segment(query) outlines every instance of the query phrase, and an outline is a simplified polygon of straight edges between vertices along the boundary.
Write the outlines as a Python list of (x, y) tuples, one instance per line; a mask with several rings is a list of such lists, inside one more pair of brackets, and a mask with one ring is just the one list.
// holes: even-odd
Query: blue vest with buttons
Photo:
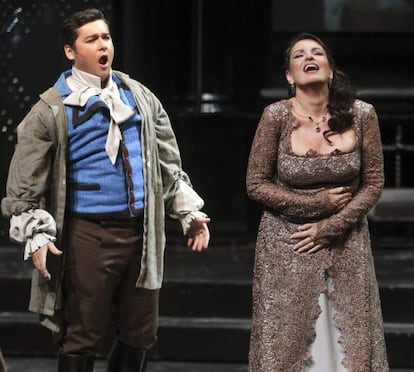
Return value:
[[(141, 117), (138, 112), (120, 126), (123, 138), (118, 156), (113, 166), (105, 150), (105, 145), (110, 122), (110, 115), (108, 107), (98, 96), (92, 96), (84, 107), (65, 106), (68, 120), (68, 178), (67, 182), (68, 192), (68, 207), (71, 213), (92, 219), (133, 217), (138, 215), (144, 206), (144, 189), (143, 168), (141, 148)], [(131, 91), (113, 74), (113, 80), (118, 86), (122, 101), (136, 111), (136, 104)], [(53, 86), (61, 95), (63, 100), (72, 92), (66, 83), (66, 79), (72, 71), (65, 71)]]

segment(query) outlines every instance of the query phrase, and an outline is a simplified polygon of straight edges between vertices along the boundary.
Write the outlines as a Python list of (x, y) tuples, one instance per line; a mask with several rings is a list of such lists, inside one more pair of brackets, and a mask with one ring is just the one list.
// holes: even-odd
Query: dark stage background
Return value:
[[(100, 7), (110, 20), (116, 49), (114, 68), (123, 70), (150, 87), (159, 97), (171, 115), (182, 152), (184, 165), (192, 177), (194, 184), (207, 201), (207, 210), (214, 218), (217, 227), (254, 235), (258, 212), (245, 196), (244, 184), (245, 168), (252, 137), (263, 107), (268, 103), (285, 96), (286, 88), (283, 69), (283, 52), (291, 36), (301, 30), (317, 32), (332, 49), (339, 67), (348, 73), (363, 98), (375, 104), (380, 116), (383, 135), (387, 187), (412, 187), (414, 182), (409, 166), (414, 159), (413, 145), (414, 137), (412, 122), (414, 76), (411, 71), (414, 52), (408, 46), (413, 40), (413, 25), (405, 19), (414, 11), (411, 6), (395, 9), (352, 9), (353, 1), (332, 2), (314, 1), (311, 7), (302, 1), (208, 1), (197, 0), (109, 1), (96, 0), (86, 1), (8, 1), (2, 0), (0, 16), (1, 35), (0, 90), (0, 142), (1, 146), (0, 183), (2, 197), (10, 158), (14, 147), (16, 126), (37, 99), (39, 93), (53, 84), (60, 72), (70, 67), (65, 60), (59, 41), (59, 29), (63, 18), (73, 11), (89, 6)], [(2, 221), (0, 239), (6, 240), (7, 224)]]
[[(190, 175), (196, 189), (206, 201), (205, 211), (212, 217), (212, 261), (207, 273), (220, 261), (225, 266), (218, 269), (224, 278), (230, 272), (241, 273), (237, 283), (250, 281), (254, 240), (260, 213), (260, 208), (247, 198), (244, 185), (247, 160), (254, 132), (264, 106), (286, 96), (287, 86), (284, 80), (283, 54), (289, 39), (299, 31), (316, 32), (331, 47), (338, 67), (348, 74), (355, 86), (359, 97), (374, 104), (379, 115), (385, 156), (386, 187), (391, 193), (391, 204), (396, 200), (394, 190), (408, 191), (397, 203), (405, 209), (403, 221), (386, 211), (390, 223), (375, 232), (387, 234), (376, 252), (384, 252), (388, 264), (378, 265), (388, 280), (394, 264), (405, 273), (402, 265), (413, 258), (412, 236), (414, 175), (412, 168), (414, 156), (414, 76), (412, 72), (414, 53), (414, 3), (409, 1), (297, 0), (149, 0), (71, 0), (0, 0), (0, 166), (0, 197), (4, 196), (8, 167), (16, 139), (16, 126), (37, 99), (38, 94), (53, 84), (62, 70), (70, 68), (59, 42), (59, 31), (62, 20), (74, 11), (88, 7), (97, 7), (103, 10), (111, 24), (115, 48), (114, 69), (123, 70), (152, 89), (170, 114), (182, 154), (184, 168)], [(385, 286), (381, 294), (393, 294), (384, 306), (392, 315), (393, 322), (398, 321), (391, 303), (401, 302), (413, 309), (412, 284), (403, 277), (404, 296), (397, 301), (395, 293)], [(8, 221), (1, 219), (0, 246), (9, 247)], [(403, 333), (408, 338), (414, 339), (414, 321), (407, 315), (402, 315), (411, 333)], [(168, 225), (171, 242), (181, 238), (176, 224)], [(202, 287), (200, 299), (221, 292)], [(391, 356), (395, 362), (405, 349), (396, 347)], [(402, 254), (400, 262), (390, 254), (391, 247)], [(167, 281), (165, 298), (175, 298)], [(402, 367), (414, 362), (412, 356), (399, 362)], [(234, 287), (226, 288), (227, 294), (237, 292)], [(249, 310), (235, 317), (249, 317)], [(373, 221), (379, 224), (382, 220), (373, 215)], [(414, 269), (407, 269), (412, 281)], [(242, 268), (247, 269), (247, 277), (243, 277)], [(396, 243), (396, 238), (403, 238), (403, 243)], [(169, 263), (174, 268), (183, 264)]]

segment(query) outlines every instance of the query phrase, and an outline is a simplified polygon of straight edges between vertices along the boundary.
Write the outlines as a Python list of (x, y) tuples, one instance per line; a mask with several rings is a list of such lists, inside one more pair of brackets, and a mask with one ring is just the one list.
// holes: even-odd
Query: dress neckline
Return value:
[[(304, 157), (326, 157), (343, 155), (355, 153), (357, 146), (356, 146), (350, 151), (344, 151), (337, 148), (336, 147), (331, 151), (327, 153), (320, 153), (314, 149), (310, 148), (303, 154), (298, 154), (293, 151), (292, 144), (292, 133), (295, 128), (299, 125), (298, 120), (295, 116), (292, 111), (292, 102), (285, 98), (284, 103), (288, 111), (288, 128), (287, 132), (286, 137), (287, 148), (286, 149), (289, 155), (301, 158)], [(358, 137), (357, 140), (358, 143)]]

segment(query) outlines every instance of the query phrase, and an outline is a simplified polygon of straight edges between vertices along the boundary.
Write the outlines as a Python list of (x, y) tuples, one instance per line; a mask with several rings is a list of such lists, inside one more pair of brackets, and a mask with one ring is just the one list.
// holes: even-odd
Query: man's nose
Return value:
[(99, 41), (99, 49), (104, 49), (105, 51), (108, 47), (108, 40), (104, 39), (105, 38), (100, 38)]

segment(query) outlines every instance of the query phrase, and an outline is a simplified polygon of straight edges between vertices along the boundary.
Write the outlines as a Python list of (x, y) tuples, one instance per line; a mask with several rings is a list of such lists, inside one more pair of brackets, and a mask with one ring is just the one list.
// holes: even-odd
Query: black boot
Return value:
[(94, 358), (91, 354), (83, 353), (75, 354), (59, 352), (58, 357), (58, 372), (93, 372), (94, 362)]
[(116, 340), (108, 357), (107, 372), (144, 372), (146, 367), (147, 361), (147, 354), (146, 350), (133, 348), (120, 342), (119, 340)]

